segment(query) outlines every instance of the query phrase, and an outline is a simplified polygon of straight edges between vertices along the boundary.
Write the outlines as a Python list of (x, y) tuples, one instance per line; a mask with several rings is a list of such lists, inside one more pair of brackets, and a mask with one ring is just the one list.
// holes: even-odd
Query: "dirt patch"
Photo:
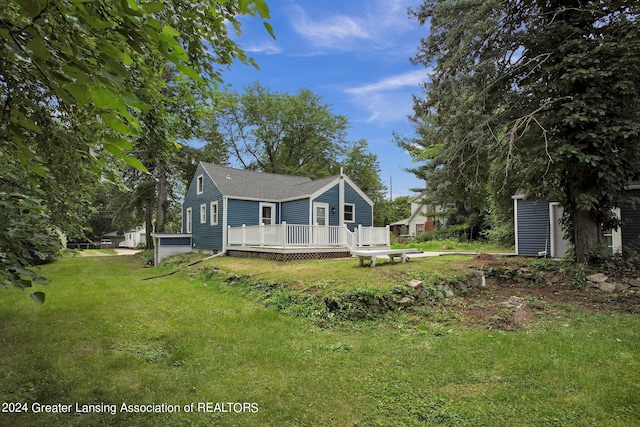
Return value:
[[(595, 288), (577, 289), (566, 282), (566, 277), (555, 279), (550, 275), (543, 281), (534, 285), (518, 283), (487, 277), (486, 286), (482, 288), (472, 288), (462, 295), (457, 295), (446, 303), (448, 309), (453, 309), (458, 313), (465, 323), (484, 326), (489, 329), (508, 330), (517, 329), (539, 318), (561, 316), (561, 306), (571, 305), (595, 312), (617, 312), (635, 314), (640, 314), (640, 288), (633, 288), (617, 293), (607, 293)], [(524, 265), (524, 261), (481, 254), (479, 256), (464, 263), (469, 268), (487, 271), (491, 268)], [(508, 302), (511, 297), (521, 298), (523, 302), (519, 308), (509, 306)]]

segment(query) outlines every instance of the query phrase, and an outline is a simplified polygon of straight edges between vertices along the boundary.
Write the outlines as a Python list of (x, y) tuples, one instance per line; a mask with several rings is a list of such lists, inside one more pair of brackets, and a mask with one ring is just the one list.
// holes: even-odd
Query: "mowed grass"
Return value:
[[(30, 412), (18, 414), (0, 412), (0, 425), (103, 425), (266, 426), (473, 425), (508, 426), (640, 425), (640, 319), (634, 315), (603, 313), (597, 314), (566, 307), (559, 316), (535, 322), (523, 330), (502, 332), (466, 327), (439, 314), (441, 327), (433, 334), (434, 316), (406, 316), (398, 312), (381, 321), (344, 323), (331, 329), (321, 329), (305, 319), (291, 318), (241, 297), (239, 291), (215, 280), (203, 280), (181, 273), (144, 282), (140, 279), (159, 273), (156, 269), (144, 269), (131, 257), (66, 258), (40, 270), (53, 282), (44, 288), (48, 297), (44, 306), (32, 303), (27, 294), (14, 290), (0, 292), (0, 347), (3, 351), (0, 372), (0, 403), (26, 403)], [(116, 404), (117, 413), (32, 413), (33, 404)], [(164, 404), (185, 406), (194, 403), (196, 411), (189, 413), (134, 413), (121, 411), (122, 402), (131, 405)], [(198, 403), (244, 402), (257, 404), (258, 412), (197, 412)], [(278, 273), (294, 281), (306, 263), (294, 263), (290, 274)], [(399, 268), (416, 268), (417, 264), (408, 264)]]
[(471, 269), (459, 261), (470, 260), (470, 256), (451, 255), (439, 257), (416, 258), (402, 265), (397, 259), (394, 263), (384, 258), (379, 258), (376, 262), (376, 268), (360, 267), (358, 261), (352, 258), (285, 262), (248, 258), (221, 257), (206, 261), (197, 267), (218, 268), (225, 274), (247, 275), (254, 279), (268, 280), (282, 283), (295, 284), (298, 289), (302, 286), (318, 286), (335, 290), (346, 290), (358, 288), (363, 286), (382, 289), (405, 284), (413, 279), (426, 280), (440, 276), (469, 273)]

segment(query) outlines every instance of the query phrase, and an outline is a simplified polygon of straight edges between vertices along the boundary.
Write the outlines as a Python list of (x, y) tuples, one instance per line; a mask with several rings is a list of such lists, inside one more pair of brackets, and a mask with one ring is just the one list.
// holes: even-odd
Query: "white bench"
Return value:
[(421, 253), (423, 251), (413, 248), (407, 249), (387, 249), (365, 250), (352, 250), (351, 253), (359, 259), (359, 265), (363, 267), (365, 259), (369, 261), (371, 267), (374, 267), (376, 263), (376, 257), (381, 256), (388, 256), (393, 264), (395, 258), (400, 258), (402, 263), (406, 262), (408, 253), (409, 254)]

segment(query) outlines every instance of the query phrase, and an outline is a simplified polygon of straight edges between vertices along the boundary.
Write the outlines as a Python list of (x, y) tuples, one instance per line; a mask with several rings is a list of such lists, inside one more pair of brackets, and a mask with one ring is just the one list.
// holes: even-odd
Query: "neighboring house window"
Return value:
[(422, 233), (424, 230), (424, 224), (416, 224), (416, 234)]
[(267, 203), (261, 202), (260, 205), (260, 224), (269, 225), (275, 224), (275, 204), (271, 203)]
[(192, 233), (192, 208), (187, 208), (186, 211), (186, 233)]
[(353, 204), (344, 204), (344, 221), (347, 222), (355, 222), (355, 205)]
[(211, 225), (218, 225), (218, 203), (218, 201), (211, 202), (210, 207)]
[(199, 175), (197, 178), (197, 194), (202, 194), (203, 192), (203, 175)]
[(200, 223), (202, 224), (206, 223), (206, 204), (201, 204), (200, 207)]

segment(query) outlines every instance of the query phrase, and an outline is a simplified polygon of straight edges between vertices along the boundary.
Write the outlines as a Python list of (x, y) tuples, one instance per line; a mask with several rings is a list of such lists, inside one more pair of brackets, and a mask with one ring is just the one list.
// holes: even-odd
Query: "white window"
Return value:
[(275, 210), (276, 204), (271, 203), (260, 202), (260, 215), (259, 222), (260, 224), (269, 225), (275, 224)]
[(206, 222), (206, 204), (201, 204), (200, 207), (200, 222), (201, 224), (205, 224)]
[(210, 225), (218, 225), (218, 203), (219, 202), (215, 201), (210, 203), (210, 215), (211, 219), (210, 221)]
[(353, 204), (344, 204), (344, 222), (355, 222), (355, 205)]
[(202, 194), (203, 192), (203, 175), (199, 175), (197, 178), (197, 194)]
[(186, 222), (185, 220), (186, 233), (192, 233), (192, 208), (187, 208), (186, 211)]

